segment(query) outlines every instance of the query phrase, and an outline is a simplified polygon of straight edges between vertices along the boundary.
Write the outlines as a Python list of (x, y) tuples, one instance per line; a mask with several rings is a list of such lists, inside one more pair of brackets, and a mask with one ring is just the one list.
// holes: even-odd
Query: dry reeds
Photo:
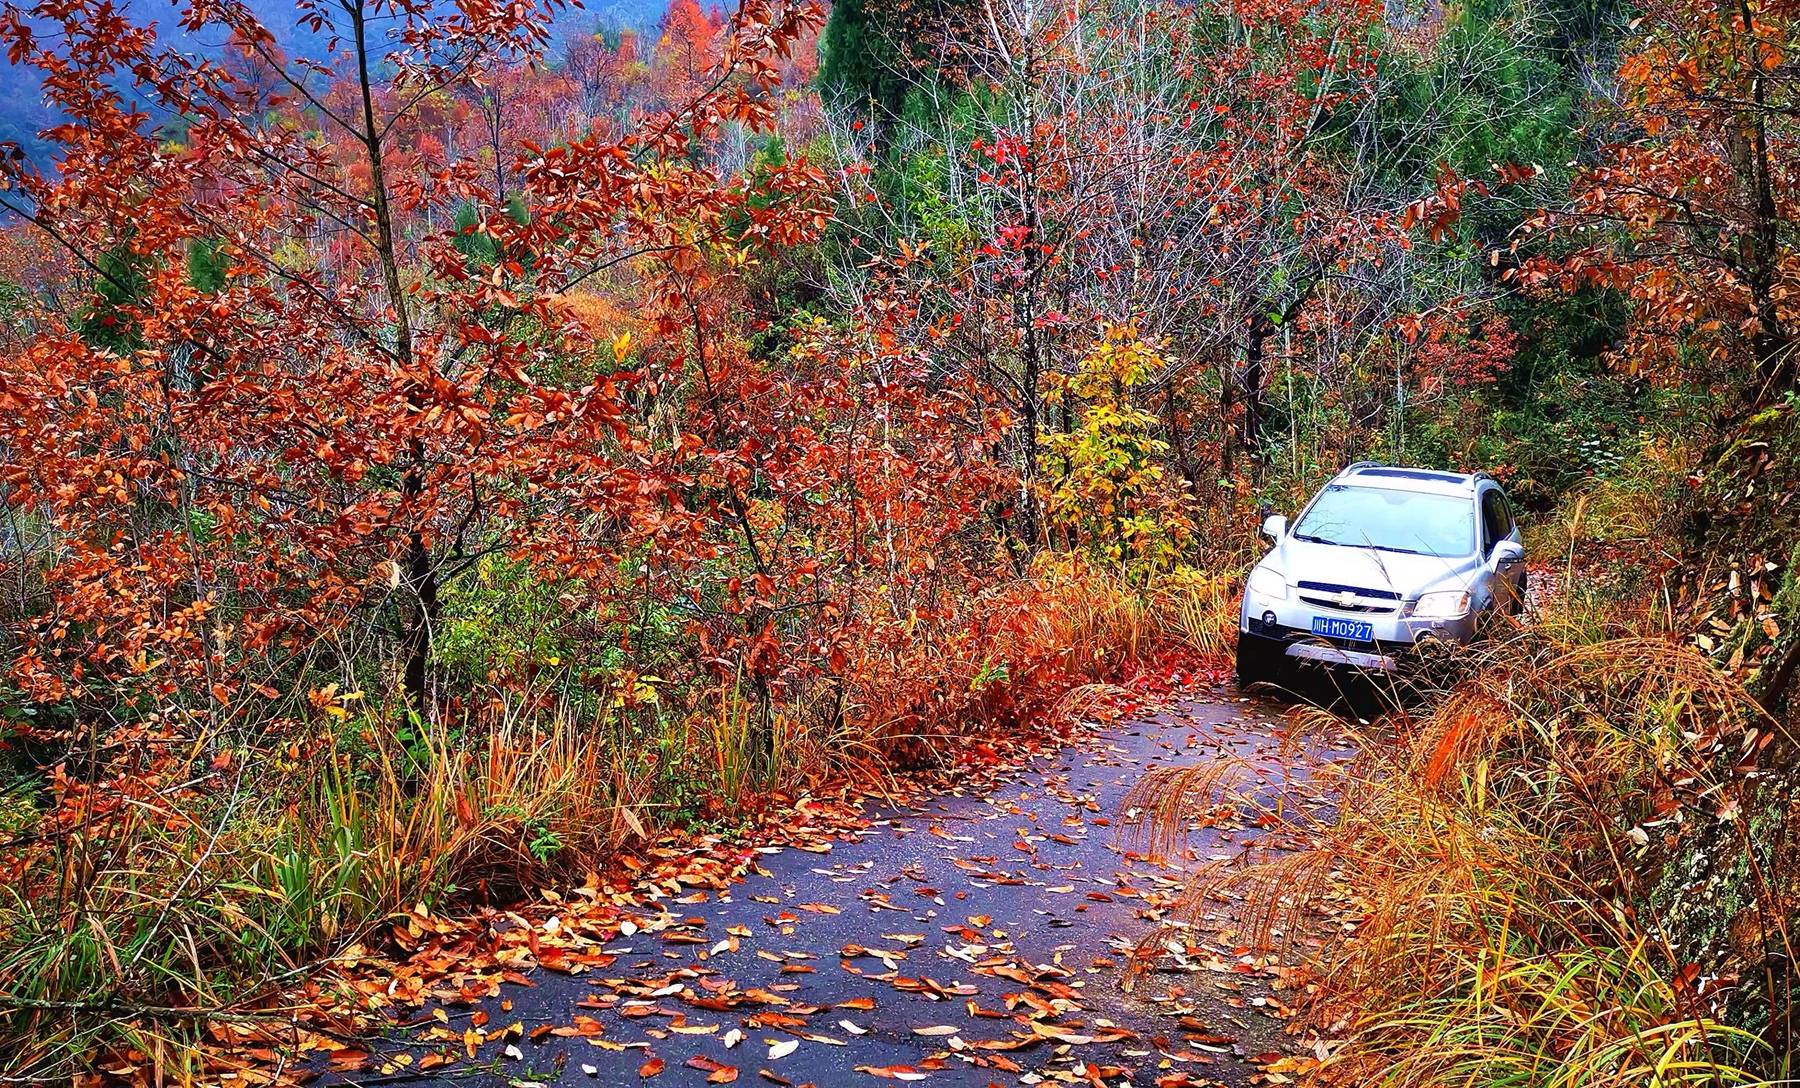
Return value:
[(1145, 655), (1157, 637), (1151, 605), (1122, 579), (1069, 557), (1044, 557), (1026, 576), (988, 588), (968, 602), (932, 637), (910, 632), (904, 640), (866, 642), (848, 668), (844, 740), (863, 752), (901, 754), (903, 761), (939, 761), (956, 738), (978, 729), (1001, 728), (1023, 722), (1060, 723), (1079, 713), (1091, 685), (1113, 682)]
[(502, 707), (496, 720), (428, 724), (402, 741), (389, 729), (368, 729), (365, 747), (341, 746), (328, 734), (319, 748), (258, 753), (221, 773), (172, 773), (170, 785), (40, 843), (18, 845), (4, 856), (17, 875), (0, 896), (0, 1036), (16, 1069), (47, 1073), (98, 1049), (128, 1047), (154, 1056), (172, 1081), (193, 1075), (194, 1032), (257, 995), (296, 979), (313, 959), (355, 940), (388, 917), (421, 902), (473, 897), (505, 899), (560, 872), (577, 871), (634, 829), (641, 788), (604, 737), (567, 716)]
[[(1435, 693), (1424, 713), (1363, 727), (1333, 723), (1359, 738), (1362, 756), (1331, 781), (1339, 797), (1333, 821), (1308, 829), (1309, 850), (1198, 870), (1188, 888), (1186, 923), (1223, 919), (1260, 942), (1307, 932), (1323, 942), (1317, 1022), (1348, 1024), (1349, 1042), (1319, 1075), (1328, 1083), (1436, 1088), (1443, 1085), (1659, 1086), (1752, 1084), (1771, 1054), (1756, 1034), (1728, 1020), (1720, 992), (1703, 988), (1658, 888), (1699, 827), (1744, 794), (1738, 742), (1771, 725), (1738, 683), (1670, 639), (1632, 638), (1588, 644), (1558, 643), (1540, 631), (1523, 631), (1474, 651), (1454, 690)], [(1228, 761), (1148, 777), (1130, 799), (1158, 849), (1173, 849), (1190, 823), (1222, 798), (1253, 806)], [(1746, 836), (1726, 837), (1732, 849), (1755, 851)]]

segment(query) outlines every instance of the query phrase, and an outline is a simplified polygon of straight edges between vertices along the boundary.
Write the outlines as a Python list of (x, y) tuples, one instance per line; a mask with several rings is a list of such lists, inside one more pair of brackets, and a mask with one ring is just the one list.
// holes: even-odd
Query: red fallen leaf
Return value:
[(745, 1022), (747, 1027), (783, 1029), (787, 1028), (804, 1029), (809, 1025), (805, 1019), (773, 1011), (762, 1011), (748, 1018)]
[(687, 1067), (708, 1073), (707, 1082), (719, 1084), (735, 1082), (739, 1074), (736, 1067), (723, 1064), (702, 1055), (698, 1055), (691, 1058), (685, 1063)]
[(650, 1078), (662, 1073), (666, 1066), (664, 1061), (658, 1057), (651, 1057), (639, 1066), (638, 1073), (641, 1078)]
[(339, 1050), (332, 1055), (329, 1064), (333, 1070), (342, 1071), (352, 1071), (361, 1069), (370, 1059), (370, 1055), (364, 1051), (351, 1049)]

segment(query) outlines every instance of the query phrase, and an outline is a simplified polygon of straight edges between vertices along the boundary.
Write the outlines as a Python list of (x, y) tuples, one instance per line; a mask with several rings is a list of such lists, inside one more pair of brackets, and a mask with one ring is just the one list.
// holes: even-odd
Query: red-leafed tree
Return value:
[(1796, 12), (1785, 6), (1739, 7), (1674, 0), (1647, 6), (1620, 70), (1622, 92), (1614, 134), (1595, 164), (1577, 177), (1572, 206), (1548, 212), (1537, 225), (1580, 243), (1573, 251), (1532, 262), (1522, 274), (1522, 282), (1602, 286), (1626, 293), (1633, 302), (1628, 340), (1614, 353), (1621, 366), (1655, 377), (1706, 380), (1720, 394), (1725, 424), (1782, 397), (1797, 386), (1795, 279), (1800, 273), (1800, 252), (1794, 243), (1796, 180), (1789, 165), (1800, 153), (1800, 134), (1789, 70), (1797, 44)]
[[(43, 71), (47, 96), (68, 116), (56, 175), (14, 174), (7, 204), (67, 251), (90, 300), (75, 313), (41, 312), (36, 338), (0, 363), (4, 500), (50, 526), (55, 544), (37, 559), (42, 593), (18, 635), (13, 673), (32, 698), (103, 714), (200, 688), (227, 718), (281, 692), (303, 668), (332, 662), (355, 619), (392, 648), (399, 689), (422, 710), (444, 586), (496, 552), (570, 576), (617, 577), (616, 555), (647, 546), (682, 562), (707, 525), (691, 489), (704, 450), (652, 441), (630, 427), (644, 378), (570, 317), (558, 301), (609, 270), (629, 268), (651, 285), (658, 312), (686, 313), (762, 246), (791, 246), (817, 229), (816, 176), (797, 163), (750, 186), (721, 175), (689, 153), (721, 125), (767, 126), (778, 55), (818, 18), (811, 7), (744, 3), (715, 46), (709, 83), (632, 133), (518, 149), (518, 211), (498, 207), (488, 173), (473, 156), (442, 163), (404, 138), (426, 104), (478, 88), (542, 47), (548, 10), (536, 6), (331, 0), (304, 9), (341, 61), (284, 57), (247, 7), (207, 0), (185, 9), (189, 28), (226, 28), (256, 77), (170, 49), (108, 0), (85, 0), (8, 14), (3, 27), (15, 55)], [(188, 119), (178, 135), (156, 130), (150, 113)], [(454, 207), (478, 209), (467, 231), (447, 226)], [(706, 344), (668, 350), (705, 360)]]
[(712, 69), (721, 25), (716, 12), (709, 13), (702, 10), (697, 0), (672, 0), (661, 24), (661, 32), (650, 61), (653, 92), (661, 102), (680, 101), (693, 93), (708, 77)]

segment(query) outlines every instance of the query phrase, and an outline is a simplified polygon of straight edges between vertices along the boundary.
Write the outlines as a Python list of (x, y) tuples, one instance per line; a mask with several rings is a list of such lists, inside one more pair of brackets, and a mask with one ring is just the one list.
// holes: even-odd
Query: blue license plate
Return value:
[(1358, 621), (1332, 617), (1315, 616), (1312, 620), (1312, 633), (1327, 637), (1361, 641), (1372, 641), (1372, 623), (1366, 621)]

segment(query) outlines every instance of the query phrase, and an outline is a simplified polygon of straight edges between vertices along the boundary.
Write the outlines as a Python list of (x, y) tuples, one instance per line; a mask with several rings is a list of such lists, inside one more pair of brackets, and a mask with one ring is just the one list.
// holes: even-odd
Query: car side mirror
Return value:
[(1498, 541), (1494, 547), (1490, 558), (1495, 568), (1518, 562), (1524, 558), (1524, 550), (1520, 543), (1509, 539)]
[(1277, 542), (1285, 535), (1287, 528), (1287, 520), (1284, 515), (1272, 514), (1265, 517), (1261, 525), (1261, 534), (1271, 540)]

